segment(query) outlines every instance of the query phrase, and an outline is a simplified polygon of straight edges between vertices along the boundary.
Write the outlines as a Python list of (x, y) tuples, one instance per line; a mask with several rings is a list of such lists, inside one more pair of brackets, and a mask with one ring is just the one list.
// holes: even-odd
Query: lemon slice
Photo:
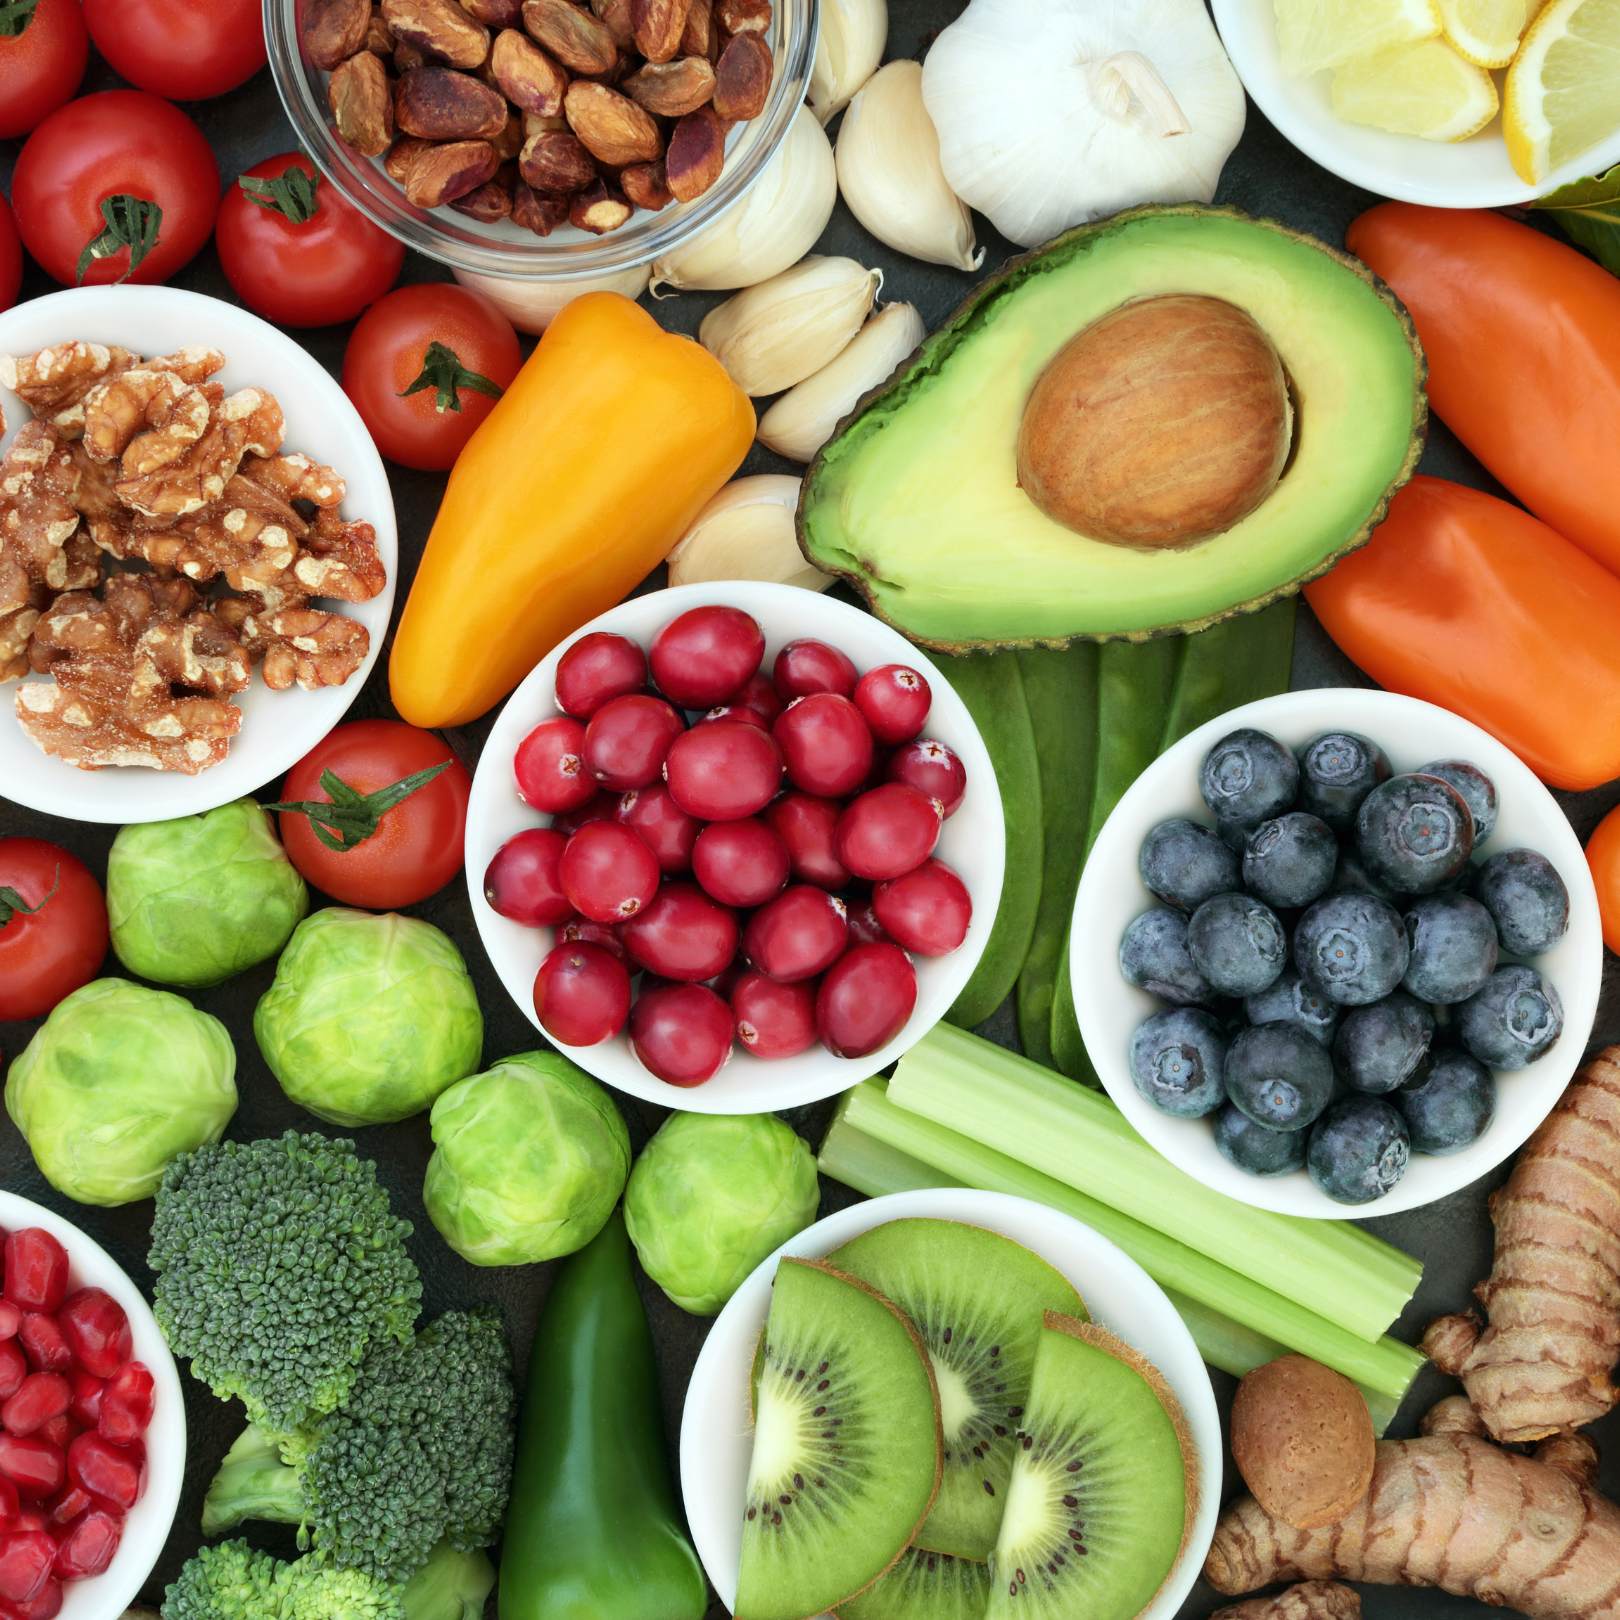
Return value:
[(1338, 117), (1393, 133), (1437, 141), (1459, 141), (1479, 131), (1494, 118), (1498, 108), (1497, 91), (1489, 73), (1467, 61), (1442, 40), (1428, 40), (1357, 58), (1336, 70), (1331, 87), (1331, 103)]
[(1451, 45), (1470, 62), (1486, 68), (1504, 68), (1511, 62), (1526, 26), (1538, 8), (1539, 0), (1438, 0), (1445, 36)]
[(1528, 183), (1537, 184), (1549, 173), (1620, 129), (1620, 0), (1551, 0), (1530, 26), (1505, 78), (1504, 133), (1514, 169)]
[(1401, 44), (1433, 38), (1441, 34), (1442, 20), (1434, 0), (1274, 0), (1280, 57), (1285, 71), (1294, 76), (1307, 76), (1323, 69), (1336, 67), (1354, 58)]

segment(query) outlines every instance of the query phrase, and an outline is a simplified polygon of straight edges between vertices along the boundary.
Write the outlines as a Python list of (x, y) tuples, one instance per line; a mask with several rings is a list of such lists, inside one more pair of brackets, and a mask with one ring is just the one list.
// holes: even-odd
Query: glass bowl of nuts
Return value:
[(622, 273), (667, 254), (738, 201), (769, 164), (804, 99), (816, 46), (819, 0), (380, 0), (264, 0), (265, 31), (274, 80), (300, 142), (351, 203), (406, 244), (461, 271), (532, 280), (576, 280)]

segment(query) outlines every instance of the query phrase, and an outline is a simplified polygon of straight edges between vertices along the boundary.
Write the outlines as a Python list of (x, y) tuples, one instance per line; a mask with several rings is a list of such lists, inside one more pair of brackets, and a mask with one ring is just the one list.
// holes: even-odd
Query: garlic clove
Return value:
[(734, 295), (711, 311), (700, 324), (699, 340), (725, 367), (743, 391), (755, 397), (788, 390), (832, 362), (856, 336), (871, 309), (882, 279), (880, 271), (867, 269), (853, 259), (811, 255), (791, 269)]
[(812, 249), (831, 217), (838, 193), (833, 149), (820, 123), (808, 108), (799, 109), (774, 157), (741, 198), (716, 220), (652, 265), (652, 287), (655, 298), (660, 288), (718, 290), (750, 287), (793, 266)]
[(818, 42), (808, 93), (809, 106), (823, 124), (830, 122), (878, 69), (887, 42), (888, 26), (887, 0), (822, 0)]
[(803, 463), (811, 461), (865, 394), (881, 385), (921, 342), (927, 333), (920, 315), (912, 304), (894, 302), (875, 314), (835, 359), (773, 403), (758, 424), (758, 440), (785, 458)]
[(787, 584), (820, 591), (833, 583), (833, 578), (809, 565), (797, 542), (796, 514), (802, 479), (790, 475), (768, 474), (740, 478), (725, 486), (702, 511), (668, 557), (670, 586), (733, 579)]
[(975, 271), (983, 261), (984, 249), (977, 249), (969, 210), (949, 187), (940, 164), (940, 140), (922, 99), (922, 64), (910, 60), (890, 62), (873, 75), (851, 101), (840, 128), (836, 154), (837, 181), (843, 197), (861, 224), (886, 245), (919, 260)]
[(634, 300), (647, 290), (651, 269), (644, 265), (600, 277), (565, 281), (542, 281), (496, 276), (455, 269), (455, 278), (464, 286), (490, 299), (520, 331), (541, 334), (565, 305), (583, 294), (609, 290)]

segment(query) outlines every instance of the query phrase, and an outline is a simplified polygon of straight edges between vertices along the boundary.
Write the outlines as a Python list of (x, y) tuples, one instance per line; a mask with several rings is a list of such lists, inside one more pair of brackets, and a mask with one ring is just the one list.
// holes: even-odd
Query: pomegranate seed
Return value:
[(62, 1610), (64, 1595), (62, 1582), (53, 1578), (46, 1582), (39, 1593), (30, 1603), (14, 1606), (16, 1620), (55, 1620)]
[(568, 840), (553, 828), (529, 828), (517, 833), (499, 848), (486, 870), (483, 886), (485, 900), (499, 915), (528, 926), (553, 926), (565, 921), (574, 912), (561, 884), (561, 862)]
[(690, 883), (666, 882), (652, 903), (623, 927), (623, 939), (632, 960), (652, 973), (675, 982), (696, 982), (712, 978), (724, 970), (736, 953), (739, 927), (735, 915)]
[(693, 851), (692, 863), (695, 879), (710, 896), (724, 905), (746, 908), (762, 905), (786, 887), (791, 864), (786, 846), (764, 821), (751, 818), (710, 824), (699, 833)]
[(775, 688), (784, 702), (822, 692), (848, 697), (854, 692), (858, 678), (856, 667), (846, 654), (827, 643), (811, 639), (790, 641), (777, 654), (772, 671)]
[(68, 1372), (73, 1364), (73, 1354), (59, 1324), (53, 1317), (40, 1313), (25, 1314), (19, 1332), (17, 1342), (21, 1345), (32, 1367), (37, 1371)]
[(588, 767), (600, 785), (616, 793), (641, 788), (657, 780), (672, 742), (685, 730), (681, 717), (668, 702), (646, 695), (628, 695), (612, 699), (594, 714), (586, 729), (584, 756)]
[(751, 916), (745, 932), (743, 945), (753, 965), (772, 978), (789, 983), (809, 978), (828, 968), (844, 951), (848, 942), (847, 910), (842, 900), (810, 885), (793, 886)]
[(64, 1413), (47, 1420), (37, 1431), (37, 1437), (49, 1444), (64, 1451), (76, 1431), (70, 1416)]
[(773, 726), (773, 735), (780, 747), (788, 776), (795, 786), (808, 793), (826, 797), (841, 797), (857, 790), (866, 780), (873, 764), (875, 751), (872, 735), (857, 707), (848, 699), (832, 693), (819, 693), (792, 701)]
[(597, 944), (561, 943), (550, 952), (539, 969), (534, 986), (534, 1005), (543, 1028), (559, 1043), (570, 1046), (593, 1046), (618, 1034), (624, 1028), (631, 1006), (631, 984), (629, 971), (619, 956)]
[(0, 1598), (16, 1604), (28, 1603), (38, 1595), (50, 1577), (56, 1551), (56, 1542), (44, 1531), (14, 1531), (0, 1536)]
[(0, 1529), (11, 1528), (11, 1522), (20, 1514), (20, 1499), (16, 1486), (7, 1478), (0, 1474)]
[(669, 789), (679, 809), (706, 821), (732, 821), (755, 815), (774, 799), (782, 778), (782, 758), (776, 743), (766, 731), (730, 720), (698, 726), (675, 740), (664, 766)]
[(915, 971), (903, 951), (893, 944), (878, 943), (853, 946), (827, 973), (818, 990), (816, 1010), (818, 1032), (824, 1044), (837, 1056), (848, 1058), (865, 1057), (887, 1045), (901, 1032), (915, 1007), (917, 992)]
[(901, 949), (928, 957), (942, 956), (960, 947), (973, 916), (971, 896), (957, 873), (939, 860), (930, 859), (908, 874), (876, 885), (871, 906), (879, 924)]
[(809, 1048), (816, 1041), (815, 988), (806, 981), (786, 985), (754, 970), (742, 973), (729, 995), (739, 1043), (755, 1057), (768, 1060), (791, 1057)]
[(50, 1525), (60, 1527), (70, 1524), (93, 1506), (95, 1499), (79, 1486), (70, 1485), (48, 1504), (47, 1520)]
[(564, 715), (541, 721), (517, 744), (513, 764), (519, 795), (526, 803), (543, 812), (556, 814), (577, 810), (587, 804), (598, 791), (596, 780), (586, 768), (583, 756), (586, 730), (580, 720)]
[(664, 626), (653, 639), (648, 658), (655, 683), (671, 702), (685, 709), (702, 710), (730, 701), (759, 669), (764, 653), (764, 636), (757, 622), (748, 614), (736, 608), (717, 605), (689, 609)]
[(561, 885), (574, 910), (591, 920), (604, 923), (622, 922), (638, 914), (657, 895), (661, 874), (657, 856), (634, 832), (616, 822), (599, 822), (582, 828), (569, 839), (560, 864)]
[(97, 1427), (101, 1437), (116, 1445), (128, 1445), (140, 1439), (150, 1424), (155, 1406), (155, 1382), (151, 1373), (142, 1363), (133, 1361), (121, 1368), (108, 1382), (101, 1400)]
[(849, 937), (851, 944), (879, 943), (887, 941), (889, 937), (878, 920), (871, 902), (851, 910), (848, 919)]
[(729, 706), (734, 709), (744, 708), (758, 715), (768, 728), (782, 711), (784, 700), (770, 678), (762, 671), (757, 671), (732, 698)]
[(122, 1307), (104, 1290), (92, 1287), (79, 1290), (67, 1298), (57, 1317), (64, 1336), (78, 1364), (95, 1376), (108, 1378), (129, 1358), (132, 1348), (132, 1336), (127, 1316)]
[(898, 877), (920, 866), (934, 850), (942, 823), (935, 802), (903, 784), (885, 783), (858, 796), (846, 807), (838, 822), (835, 838), (838, 857), (856, 877), (877, 881)]
[(699, 823), (678, 806), (664, 783), (655, 783), (647, 787), (628, 792), (620, 799), (616, 814), (619, 822), (633, 831), (653, 852), (663, 873), (670, 876), (689, 870), (693, 846), (699, 831)]
[(592, 632), (573, 643), (558, 661), (554, 693), (559, 707), (567, 714), (586, 721), (612, 699), (640, 691), (646, 683), (647, 669), (644, 653), (634, 641), (614, 633)]
[(98, 1510), (86, 1513), (73, 1525), (58, 1547), (54, 1566), (56, 1575), (65, 1580), (85, 1579), (103, 1573), (109, 1565), (119, 1546), (123, 1527), (120, 1519), (110, 1512)]
[(144, 1482), (144, 1448), (138, 1444), (127, 1446), (113, 1445), (98, 1434), (86, 1432), (74, 1437), (67, 1449), (67, 1478), (93, 1495), (127, 1512), (139, 1498)]
[(22, 1436), (33, 1434), (52, 1419), (66, 1413), (72, 1404), (72, 1387), (68, 1379), (58, 1373), (42, 1373), (29, 1374), (15, 1393), (0, 1406), (0, 1426), (13, 1435)]
[(909, 666), (890, 664), (869, 671), (859, 680), (854, 693), (854, 702), (877, 741), (891, 746), (907, 742), (918, 735), (927, 719), (931, 704), (931, 690), (925, 677)]
[(0, 1298), (0, 1342), (13, 1338), (19, 1329), (23, 1313), (19, 1306), (8, 1300)]
[(70, 1411), (72, 1417), (81, 1427), (96, 1428), (99, 1418), (100, 1403), (105, 1389), (105, 1382), (92, 1376), (81, 1369), (74, 1369), (69, 1376), (73, 1389), (73, 1401)]
[(53, 1496), (61, 1489), (65, 1479), (65, 1458), (63, 1449), (39, 1435), (22, 1437), (0, 1433), (0, 1475), (9, 1480), (23, 1499), (37, 1501)]
[(597, 923), (577, 915), (571, 917), (557, 929), (557, 943), (588, 944), (601, 947), (621, 960), (625, 960), (627, 955), (623, 942), (615, 925)]
[(700, 984), (688, 983), (660, 987), (640, 994), (630, 1015), (630, 1039), (633, 1052), (646, 1070), (670, 1084), (686, 1087), (701, 1085), (713, 1077), (730, 1057), (733, 1038), (733, 1017), (730, 1007), (716, 992)]
[(28, 1361), (20, 1344), (14, 1340), (0, 1341), (0, 1400), (8, 1399), (20, 1388), (28, 1373)]
[(565, 838), (594, 821), (611, 820), (615, 818), (620, 795), (606, 790), (599, 790), (585, 805), (577, 809), (553, 817), (550, 824), (552, 829), (562, 834)]
[(889, 759), (886, 770), (887, 779), (913, 788), (938, 802), (944, 819), (950, 817), (960, 805), (966, 786), (966, 772), (958, 756), (945, 744), (930, 738), (918, 738), (900, 747)]
[(765, 819), (788, 849), (793, 878), (831, 890), (843, 889), (851, 882), (851, 875), (837, 857), (834, 836), (842, 806), (831, 800), (791, 791), (776, 800), (765, 811)]
[(53, 1312), (60, 1306), (67, 1293), (69, 1266), (67, 1252), (54, 1236), (40, 1228), (26, 1228), (9, 1234), (4, 1241), (4, 1296), (23, 1312)]

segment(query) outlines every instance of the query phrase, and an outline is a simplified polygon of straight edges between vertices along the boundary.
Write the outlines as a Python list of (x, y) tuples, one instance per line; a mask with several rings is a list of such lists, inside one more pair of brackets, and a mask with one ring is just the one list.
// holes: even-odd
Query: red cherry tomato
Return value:
[(0, 838), (0, 1022), (42, 1017), (67, 995), (95, 977), (108, 948), (108, 917), (101, 888), (86, 866), (66, 850), (38, 838)]
[(138, 88), (174, 100), (198, 100), (218, 96), (240, 85), (266, 63), (261, 0), (84, 0), (84, 16), (96, 48), (122, 77)]
[(20, 287), (23, 267), (21, 244), (14, 217), (8, 203), (0, 196), (0, 312), (15, 305)]
[[(283, 786), (279, 831), (289, 858), (310, 883), (339, 902), (384, 911), (416, 903), (443, 888), (461, 868), (470, 776), (441, 738), (396, 720), (369, 720), (340, 725), (292, 769)], [(294, 804), (327, 805), (346, 796), (323, 780), (328, 772), (357, 798), (374, 795), (433, 769), (438, 773), (390, 805), (391, 794), (361, 810), (347, 810), (333, 825), (286, 807)], [(335, 829), (350, 847), (334, 849), (319, 833)]]
[(12, 180), (12, 202), (25, 246), (51, 276), (65, 285), (163, 281), (190, 260), (208, 240), (218, 208), (219, 174), (210, 147), (198, 127), (179, 109), (142, 91), (116, 90), (83, 97), (54, 112), (35, 129), (18, 156)]
[(247, 307), (281, 326), (312, 327), (349, 321), (391, 288), (403, 264), (404, 246), (361, 215), (300, 153), (288, 153), (256, 163), (228, 188), (220, 206), (215, 239), (223, 271)]
[(88, 38), (80, 0), (40, 0), (30, 9), (4, 8), (14, 14), (0, 21), (0, 128), (0, 140), (24, 136), (75, 93), (83, 77), (88, 57)]
[(509, 320), (487, 299), (453, 283), (428, 283), (399, 288), (374, 304), (355, 326), (345, 353), (341, 381), (385, 458), (421, 470), (447, 470), (515, 375), (521, 362), (517, 337)]

